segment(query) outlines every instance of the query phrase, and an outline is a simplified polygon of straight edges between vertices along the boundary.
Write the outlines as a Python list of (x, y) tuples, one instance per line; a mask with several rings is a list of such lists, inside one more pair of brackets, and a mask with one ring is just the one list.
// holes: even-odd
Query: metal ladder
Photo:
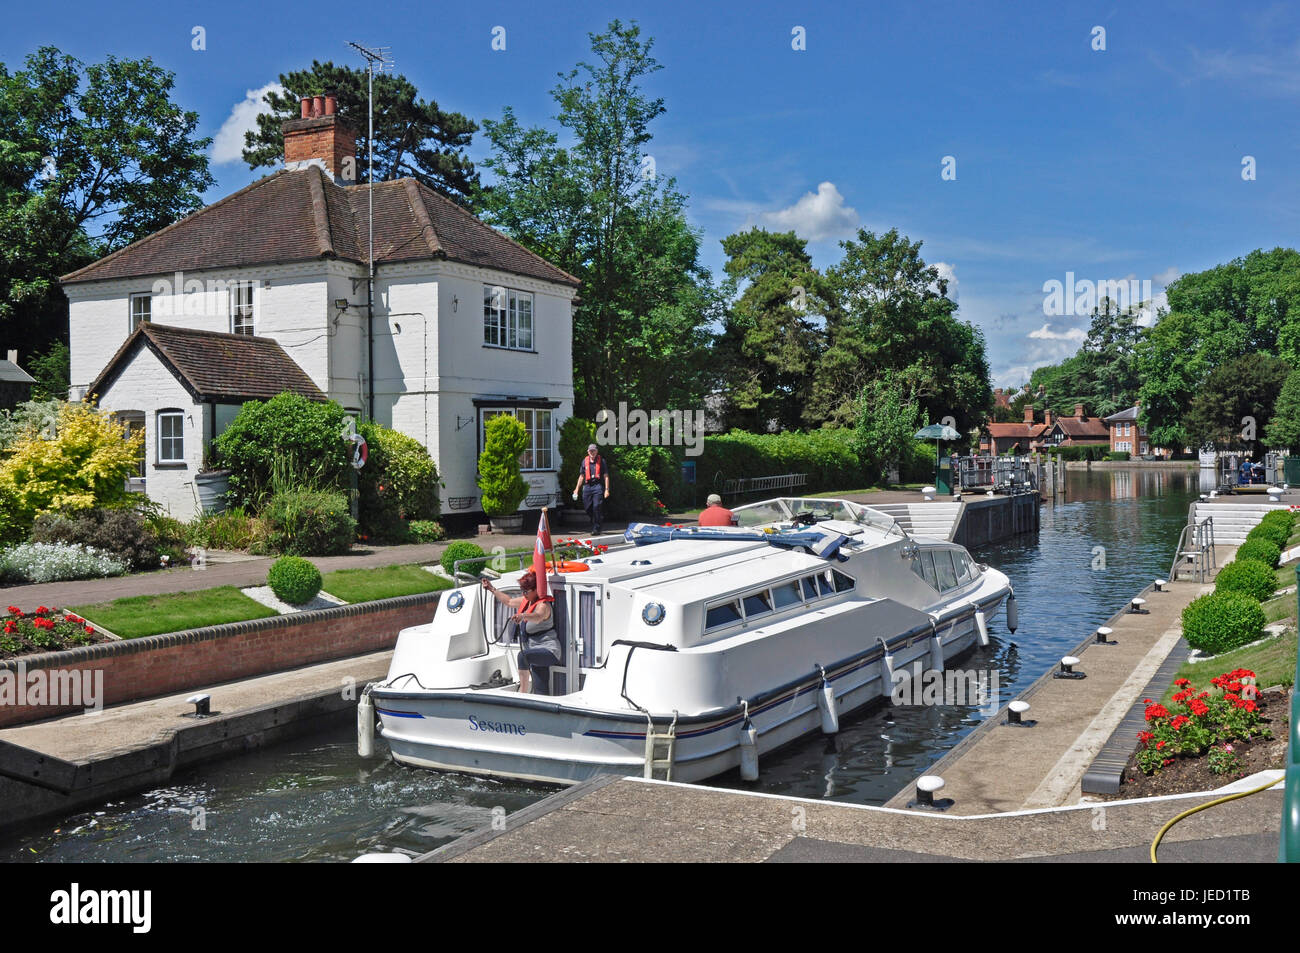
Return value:
[(678, 712), (674, 710), (673, 719), (666, 731), (656, 732), (652, 721), (648, 719), (646, 738), (644, 779), (671, 781), (675, 759), (676, 735)]

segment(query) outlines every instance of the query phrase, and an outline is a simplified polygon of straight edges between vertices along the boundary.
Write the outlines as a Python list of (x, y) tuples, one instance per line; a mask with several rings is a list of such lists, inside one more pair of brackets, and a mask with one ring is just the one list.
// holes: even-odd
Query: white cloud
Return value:
[(1159, 273), (1153, 275), (1153, 281), (1163, 287), (1166, 287), (1179, 277), (1181, 273), (1177, 267), (1171, 267)]
[(937, 261), (932, 263), (939, 273), (940, 277), (947, 281), (947, 297), (952, 301), (956, 302), (959, 300), (958, 279), (955, 273), (955, 265), (941, 261)]
[(778, 211), (761, 213), (763, 224), (776, 230), (796, 232), (800, 237), (813, 242), (836, 239), (852, 232), (861, 220), (855, 208), (846, 206), (842, 195), (834, 184), (828, 181), (819, 184), (816, 193), (808, 192), (794, 204)]
[(256, 119), (259, 113), (271, 111), (262, 99), (270, 91), (283, 95), (285, 91), (281, 85), (272, 81), (259, 89), (247, 91), (245, 99), (235, 104), (230, 113), (215, 135), (211, 151), (211, 158), (214, 163), (221, 164), (240, 161), (245, 145), (245, 132), (256, 130)]
[(1052, 330), (1049, 323), (1044, 323), (1039, 329), (1029, 332), (1028, 337), (1037, 340), (1066, 341), (1081, 343), (1086, 339), (1087, 333), (1081, 328), (1069, 328), (1063, 331)]
[(994, 384), (1012, 392), (1017, 392), (1028, 382), (1031, 375), (1036, 366), (1024, 365), (1015, 365), (997, 371), (993, 373)]

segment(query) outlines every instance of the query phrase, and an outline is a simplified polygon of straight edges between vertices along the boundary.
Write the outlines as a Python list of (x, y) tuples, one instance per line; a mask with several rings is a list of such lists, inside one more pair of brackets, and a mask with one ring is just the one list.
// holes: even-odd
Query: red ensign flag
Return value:
[(550, 597), (547, 581), (546, 560), (546, 551), (551, 548), (551, 541), (547, 517), (547, 510), (542, 508), (533, 559), (533, 569), (537, 582), (537, 593), (539, 598), (545, 599)]

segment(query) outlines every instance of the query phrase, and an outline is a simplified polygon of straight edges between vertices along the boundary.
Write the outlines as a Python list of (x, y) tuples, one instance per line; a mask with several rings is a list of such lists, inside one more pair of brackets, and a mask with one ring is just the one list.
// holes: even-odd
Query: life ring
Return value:
[(365, 465), (368, 459), (368, 445), (366, 440), (359, 434), (354, 434), (349, 438), (353, 445), (353, 450), (351, 462), (352, 467), (358, 470), (362, 469)]
[(562, 560), (557, 563), (552, 562), (547, 564), (547, 568), (549, 572), (570, 573), (575, 573), (589, 571), (589, 565), (583, 562), (570, 560)]

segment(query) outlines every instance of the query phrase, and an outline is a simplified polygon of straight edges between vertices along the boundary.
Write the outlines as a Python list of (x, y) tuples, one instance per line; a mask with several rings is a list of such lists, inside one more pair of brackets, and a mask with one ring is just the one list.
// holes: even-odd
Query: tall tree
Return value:
[(952, 417), (961, 431), (971, 431), (985, 420), (993, 404), (984, 339), (979, 329), (955, 316), (956, 304), (947, 297), (947, 281), (921, 257), (921, 243), (908, 240), (895, 229), (880, 236), (862, 229), (855, 240), (840, 242), (845, 256), (825, 274), (827, 348), (813, 389), (811, 413), (825, 423), (851, 425), (857, 415), (857, 399), (863, 388), (889, 370), (932, 421)]
[[(479, 126), (462, 114), (441, 109), (436, 101), (420, 99), (417, 88), (403, 76), (378, 72), (374, 77), (374, 161), (376, 182), (411, 176), (462, 204), (471, 205), (480, 188), (478, 173), (465, 152)], [(338, 115), (349, 123), (357, 134), (358, 181), (365, 181), (369, 114), (367, 72), (363, 69), (314, 61), (311, 68), (280, 75), (279, 81), (286, 94), (270, 91), (263, 98), (272, 111), (257, 115), (258, 130), (248, 132), (243, 156), (250, 168), (279, 165), (283, 161), (284, 149), (281, 123), (299, 117), (301, 99), (333, 91), (338, 100)]]
[(1238, 447), (1253, 448), (1261, 445), (1290, 369), (1286, 361), (1266, 354), (1252, 353), (1234, 359), (1214, 369), (1200, 385), (1185, 418), (1185, 425), (1193, 446), (1213, 444), (1219, 447)]
[(67, 301), (56, 283), (59, 276), (159, 229), (202, 206), (201, 194), (213, 184), (205, 152), (211, 140), (194, 137), (199, 117), (171, 102), (174, 75), (150, 61), (114, 58), (88, 66), (54, 48), (44, 47), (27, 57), (25, 68), (11, 74), (0, 64), (0, 330), (7, 343), (37, 350), (66, 335)]
[(1273, 414), (1265, 433), (1266, 444), (1270, 447), (1288, 450), (1292, 452), (1300, 451), (1300, 367), (1294, 367), (1288, 375), (1276, 402)]
[(574, 314), (575, 413), (588, 417), (623, 400), (645, 408), (683, 407), (699, 402), (705, 390), (707, 326), (716, 310), (716, 299), (707, 270), (699, 263), (699, 237), (685, 222), (685, 199), (671, 178), (658, 177), (645, 151), (651, 140), (650, 123), (666, 110), (661, 99), (646, 97), (640, 81), (660, 68), (637, 27), (614, 20), (604, 34), (590, 35), (594, 59), (561, 76), (552, 93), (558, 107), (557, 120), (573, 144), (560, 149), (557, 134), (541, 129), (524, 129), (508, 108), (500, 121), (483, 124), (494, 153), (485, 163), (497, 179), (483, 197), (486, 215), (522, 243), (581, 279), (580, 301)]
[(722, 245), (727, 257), (724, 295), (731, 300), (715, 353), (724, 381), (724, 416), (729, 426), (762, 432), (774, 423), (782, 430), (803, 427), (822, 336), (810, 317), (809, 302), (815, 301), (820, 277), (814, 269), (804, 241), (793, 232), (773, 233), (754, 228), (723, 238)]

